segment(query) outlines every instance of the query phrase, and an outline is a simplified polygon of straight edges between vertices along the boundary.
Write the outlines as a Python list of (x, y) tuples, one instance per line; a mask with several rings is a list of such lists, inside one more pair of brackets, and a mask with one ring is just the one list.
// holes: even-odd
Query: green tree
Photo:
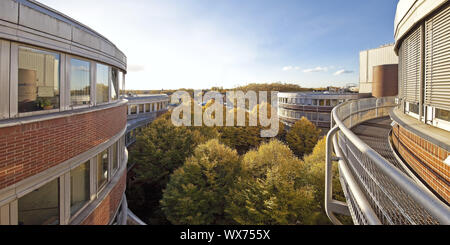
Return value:
[(175, 127), (167, 116), (162, 116), (156, 120), (148, 127), (143, 130), (137, 137), (137, 141), (130, 151), (130, 157), (129, 162), (135, 165), (130, 175), (134, 176), (127, 186), (127, 194), (129, 198), (129, 204), (140, 218), (141, 217), (149, 224), (164, 224), (168, 223), (163, 212), (160, 209), (159, 202), (162, 197), (162, 190), (166, 187), (170, 174), (184, 163), (185, 159), (192, 154), (196, 146), (212, 138), (217, 138), (218, 134), (216, 130), (212, 128), (201, 128)]
[(198, 146), (195, 150), (193, 155), (187, 159), (183, 166), (175, 171), (171, 176), (170, 181), (165, 189), (161, 203), (162, 209), (172, 224), (207, 225), (224, 225), (233, 223), (232, 219), (224, 212), (226, 204), (225, 199), (240, 173), (241, 169), (239, 157), (236, 151), (224, 145), (220, 144), (218, 140), (211, 140), (206, 143)]
[(303, 158), (303, 156), (311, 153), (314, 147), (319, 139), (320, 133), (320, 129), (317, 129), (316, 126), (303, 116), (302, 118), (295, 123), (290, 129), (286, 136), (286, 141), (290, 148), (298, 157)]
[[(325, 212), (325, 205), (324, 201), (325, 195), (325, 167), (326, 137), (319, 140), (312, 153), (304, 157), (304, 161), (306, 170), (306, 181), (314, 190), (315, 201), (314, 202), (314, 211), (308, 219), (308, 223), (316, 225), (331, 224)], [(334, 163), (332, 168), (333, 174), (333, 198), (341, 201), (345, 201), (345, 197), (339, 181), (338, 164)], [(352, 224), (351, 219), (347, 217), (340, 220), (346, 224)]]
[(237, 181), (236, 186), (227, 197), (227, 201), (229, 206), (226, 211), (238, 224), (255, 225), (271, 225), (304, 224), (311, 213), (311, 207), (314, 200), (314, 194), (313, 189), (309, 186), (305, 180), (305, 170), (303, 162), (297, 158), (287, 146), (277, 140), (273, 140), (267, 143), (264, 143), (256, 150), (251, 151), (243, 156), (242, 165), (243, 171), (241, 176)]

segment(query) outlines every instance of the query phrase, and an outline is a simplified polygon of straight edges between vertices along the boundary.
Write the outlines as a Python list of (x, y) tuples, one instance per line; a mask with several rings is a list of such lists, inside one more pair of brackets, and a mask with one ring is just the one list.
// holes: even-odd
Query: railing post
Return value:
[(332, 168), (332, 141), (333, 137), (339, 129), (339, 127), (335, 126), (328, 132), (326, 140), (326, 146), (325, 179), (325, 210), (327, 215), (333, 224), (338, 225), (342, 225), (342, 224), (336, 217), (331, 210), (330, 206), (331, 206), (333, 200), (332, 199), (332, 175), (333, 177)]

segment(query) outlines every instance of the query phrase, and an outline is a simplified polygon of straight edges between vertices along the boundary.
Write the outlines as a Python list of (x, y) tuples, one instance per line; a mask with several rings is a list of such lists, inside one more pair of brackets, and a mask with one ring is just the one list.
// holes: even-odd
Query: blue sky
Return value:
[(298, 84), (303, 87), (340, 86), (358, 81), (359, 51), (377, 47), (384, 44), (393, 42), (393, 24), (398, 0), (213, 0), (131, 0), (127, 1), (113, 0), (40, 0), (45, 4), (64, 13), (96, 30), (117, 45), (128, 56), (128, 72), (126, 80), (128, 89), (144, 89), (209, 88), (213, 86), (222, 86), (227, 88), (252, 82), (286, 82)]

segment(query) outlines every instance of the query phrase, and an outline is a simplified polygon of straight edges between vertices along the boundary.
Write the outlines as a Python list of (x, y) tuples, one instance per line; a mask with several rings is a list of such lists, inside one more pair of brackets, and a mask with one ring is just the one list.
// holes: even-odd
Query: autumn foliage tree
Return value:
[(187, 159), (184, 165), (173, 173), (163, 195), (161, 202), (162, 209), (172, 224), (209, 225), (218, 225), (233, 224), (233, 219), (224, 213), (226, 204), (225, 198), (233, 187), (236, 179), (240, 174), (241, 169), (239, 156), (236, 151), (224, 145), (220, 144), (218, 140), (211, 140), (206, 143), (198, 146), (192, 156)]
[(235, 187), (227, 198), (228, 207), (226, 211), (237, 223), (247, 225), (275, 225), (304, 224), (306, 219), (310, 216), (312, 204), (314, 200), (314, 193), (312, 188), (305, 181), (305, 168), (303, 162), (297, 158), (287, 146), (277, 140), (273, 140), (267, 143), (263, 143), (257, 150), (253, 150), (244, 155), (242, 161), (242, 175), (238, 179)]
[(303, 158), (303, 156), (311, 153), (314, 147), (317, 143), (319, 139), (321, 130), (319, 128), (318, 130), (314, 124), (304, 117), (303, 117), (295, 123), (290, 129), (286, 136), (286, 141), (290, 148), (298, 157)]

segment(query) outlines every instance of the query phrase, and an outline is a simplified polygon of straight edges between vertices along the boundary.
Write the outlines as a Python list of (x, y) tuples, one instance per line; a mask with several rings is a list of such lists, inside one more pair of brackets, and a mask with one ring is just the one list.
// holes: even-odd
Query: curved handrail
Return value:
[[(393, 166), (377, 152), (370, 147), (350, 130), (339, 117), (338, 110), (344, 106), (348, 105), (349, 103), (353, 103), (356, 101), (348, 101), (334, 108), (332, 112), (332, 117), (337, 128), (339, 128), (340, 132), (344, 134), (347, 139), (352, 142), (359, 151), (366, 156), (387, 176), (418, 203), (432, 216), (442, 224), (450, 224), (450, 208), (433, 195), (421, 189), (413, 180)], [(350, 117), (361, 111), (350, 112), (349, 118)], [(376, 109), (378, 109), (378, 98), (376, 104)]]

